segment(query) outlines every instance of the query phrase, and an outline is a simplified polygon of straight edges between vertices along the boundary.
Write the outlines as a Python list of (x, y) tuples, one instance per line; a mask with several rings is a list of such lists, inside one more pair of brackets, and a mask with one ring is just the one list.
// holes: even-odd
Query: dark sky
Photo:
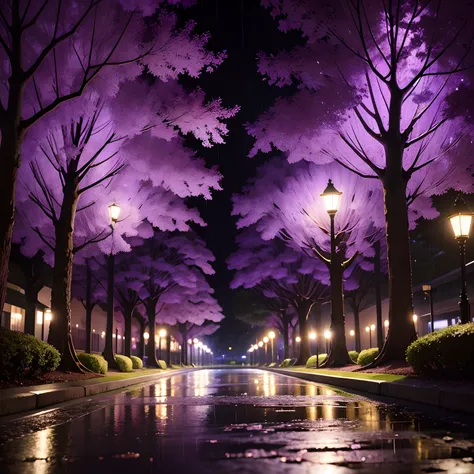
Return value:
[[(226, 144), (207, 149), (197, 148), (208, 164), (217, 165), (224, 177), (222, 184), (223, 191), (214, 193), (214, 199), (210, 201), (195, 200), (208, 226), (198, 232), (205, 240), (216, 256), (216, 275), (210, 279), (220, 303), (224, 308), (225, 320), (214, 339), (222, 351), (230, 345), (243, 351), (247, 349), (248, 338), (248, 327), (235, 320), (232, 311), (232, 293), (229, 289), (230, 273), (226, 270), (225, 260), (235, 248), (235, 218), (231, 217), (231, 195), (239, 191), (248, 178), (254, 174), (255, 167), (263, 162), (264, 156), (251, 159), (247, 156), (254, 140), (245, 133), (244, 124), (253, 121), (273, 103), (278, 91), (264, 82), (257, 72), (257, 52), (262, 51), (269, 52), (276, 51), (288, 45), (291, 38), (279, 32), (268, 11), (261, 7), (259, 0), (199, 0), (198, 4), (185, 13), (195, 20), (199, 31), (209, 31), (212, 36), (210, 43), (211, 49), (218, 51), (227, 50), (228, 57), (214, 73), (205, 75), (199, 79), (199, 85), (208, 93), (208, 98), (221, 97), (225, 105), (230, 106), (237, 104), (241, 106), (241, 112), (228, 123), (230, 132), (226, 140)], [(242, 340), (238, 344), (236, 334)]]

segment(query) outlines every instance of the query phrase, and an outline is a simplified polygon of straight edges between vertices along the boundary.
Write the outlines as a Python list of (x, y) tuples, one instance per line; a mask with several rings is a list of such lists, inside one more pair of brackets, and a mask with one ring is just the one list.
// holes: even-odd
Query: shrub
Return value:
[(375, 360), (379, 353), (379, 349), (377, 348), (369, 348), (371, 349), (362, 350), (359, 355), (357, 359), (357, 364), (363, 366), (369, 364)]
[(349, 356), (354, 363), (357, 363), (359, 355), (359, 352), (355, 351), (350, 351), (348, 352)]
[(439, 376), (447, 378), (468, 379), (474, 379), (474, 323), (467, 323), (469, 324), (451, 326), (419, 338), (408, 347), (406, 353), (406, 360), (418, 374)]
[(101, 356), (96, 354), (82, 353), (77, 353), (78, 358), (83, 365), (87, 368), (93, 372), (100, 374), (106, 374), (108, 370), (108, 362)]
[(285, 367), (289, 367), (291, 362), (291, 359), (284, 359), (280, 365), (280, 367), (284, 368)]
[(327, 354), (323, 353), (318, 355), (318, 365), (316, 363), (316, 355), (311, 356), (308, 360), (306, 364), (306, 367), (311, 368), (315, 368), (318, 366), (322, 366), (321, 365), (327, 358)]
[(132, 365), (133, 369), (142, 369), (143, 367), (143, 362), (139, 357), (135, 356), (132, 355), (130, 358), (132, 362)]
[(161, 369), (167, 369), (167, 365), (165, 361), (163, 360), (158, 360), (158, 364)]
[(0, 328), (0, 379), (12, 381), (21, 377), (30, 377), (56, 370), (60, 362), (60, 354), (55, 348), (48, 344), (35, 338), (34, 336), (11, 330)]
[(132, 372), (133, 368), (132, 360), (128, 357), (123, 355), (116, 354), (115, 357), (115, 361), (117, 364), (121, 372)]

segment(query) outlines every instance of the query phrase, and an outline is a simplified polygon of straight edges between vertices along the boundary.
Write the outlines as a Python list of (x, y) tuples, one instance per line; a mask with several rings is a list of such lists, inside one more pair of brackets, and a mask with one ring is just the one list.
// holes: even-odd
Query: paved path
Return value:
[(474, 450), (471, 420), (465, 416), (459, 419), (444, 412), (434, 411), (420, 415), (360, 396), (347, 394), (325, 386), (260, 370), (218, 369), (182, 373), (163, 378), (150, 385), (138, 386), (119, 393), (100, 395), (27, 416), (0, 423), (0, 473), (7, 473), (165, 473), (331, 473), (366, 472), (401, 473), (434, 472), (465, 473), (474, 472)]

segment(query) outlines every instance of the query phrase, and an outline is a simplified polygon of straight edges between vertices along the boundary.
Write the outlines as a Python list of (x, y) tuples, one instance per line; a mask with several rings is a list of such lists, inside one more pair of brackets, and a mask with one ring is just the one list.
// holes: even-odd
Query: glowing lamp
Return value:
[(370, 328), (372, 331), (375, 330), (375, 324), (372, 324), (370, 327)]
[(166, 337), (167, 333), (168, 332), (164, 329), (161, 329), (158, 334), (160, 338), (162, 338)]
[(350, 330), (350, 336), (353, 336), (351, 337), (355, 336), (355, 331), (354, 330)]
[(253, 345), (248, 351), (249, 353), (250, 351), (250, 353), (254, 351)]
[(452, 215), (449, 218), (454, 234), (456, 239), (460, 240), (464, 240), (469, 238), (471, 225), (473, 214), (472, 212), (465, 202), (461, 197), (458, 197), (455, 202)]
[(275, 337), (275, 333), (274, 331), (270, 331), (268, 335), (268, 336), (270, 339), (274, 339)]
[(370, 327), (368, 326), (365, 328), (366, 332), (369, 332), (370, 331)]
[(143, 336), (146, 341), (148, 340), (150, 336), (148, 332), (144, 332)]
[(422, 287), (422, 291), (425, 292), (430, 292), (431, 290), (431, 285), (429, 284), (423, 284)]
[(326, 330), (324, 333), (324, 337), (327, 339), (330, 339), (331, 337), (331, 332), (330, 330)]
[(315, 340), (317, 336), (315, 332), (313, 331), (314, 332), (310, 332), (309, 337), (309, 339), (314, 340)]
[(260, 347), (256, 344), (253, 345), (254, 350), (258, 350), (258, 347)]
[(268, 337), (264, 337), (263, 340), (263, 341), (266, 345), (269, 341), (269, 338)]
[(384, 323), (385, 328), (388, 328), (389, 326), (389, 320), (385, 320)]
[(417, 322), (418, 316), (415, 314), (413, 314), (413, 322), (416, 323)]
[(109, 216), (113, 227), (117, 222), (120, 214), (120, 212), (121, 210), (119, 206), (114, 203), (108, 207), (109, 211)]
[(262, 342), (264, 341), (259, 341), (258, 344), (259, 347), (262, 347), (264, 343)]
[(295, 339), (296, 342), (299, 343), (301, 342), (301, 337), (299, 336), (298, 335)]
[(52, 319), (52, 313), (50, 309), (46, 309), (45, 314), (45, 321), (51, 321)]
[(190, 339), (189, 338), (187, 342), (190, 346), (193, 342), (191, 338)]
[(339, 192), (335, 187), (331, 179), (329, 179), (327, 187), (321, 195), (323, 199), (325, 208), (329, 215), (335, 215), (338, 210), (340, 202), (340, 197), (342, 194), (342, 192)]
[(199, 339), (198, 338), (194, 338), (193, 341), (194, 344), (198, 344), (199, 343)]

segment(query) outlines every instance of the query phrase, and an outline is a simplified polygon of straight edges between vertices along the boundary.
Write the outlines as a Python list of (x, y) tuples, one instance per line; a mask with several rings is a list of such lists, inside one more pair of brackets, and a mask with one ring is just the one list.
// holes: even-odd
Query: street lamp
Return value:
[(265, 347), (265, 363), (268, 363), (268, 349), (267, 351), (269, 339), (266, 335), (263, 339), (263, 340)]
[(327, 187), (321, 195), (323, 199), (326, 210), (330, 216), (334, 216), (338, 210), (340, 202), (340, 197), (342, 194), (342, 192), (339, 192), (335, 187), (331, 179), (329, 179)]
[(326, 330), (324, 333), (324, 335), (326, 342), (326, 352), (329, 356), (329, 340), (330, 340), (332, 335), (330, 330)]
[(108, 207), (111, 226), (111, 247), (107, 263), (108, 276), (107, 281), (107, 311), (106, 332), (105, 345), (103, 354), (108, 363), (110, 368), (118, 368), (114, 358), (112, 342), (112, 338), (114, 318), (114, 285), (115, 267), (114, 244), (114, 230), (120, 214), (120, 207), (114, 203), (109, 206)]
[(430, 305), (430, 316), (431, 332), (434, 332), (434, 318), (433, 297), (433, 290), (430, 284), (422, 284), (422, 289), (425, 295), (428, 296)]
[(354, 337), (355, 335), (355, 331), (354, 330), (350, 330), (350, 333), (349, 333), (351, 337)]
[(458, 242), (460, 250), (461, 289), (460, 299), (459, 304), (462, 324), (468, 323), (471, 321), (470, 312), (470, 306), (467, 294), (466, 263), (466, 242), (469, 237), (473, 214), (463, 199), (459, 196), (455, 202), (452, 215), (449, 218), (455, 237)]
[(385, 320), (384, 323), (384, 335), (385, 339), (387, 337), (387, 333), (389, 326), (389, 320)]
[(371, 325), (366, 327), (366, 332), (370, 333), (369, 334), (369, 348), (373, 347), (372, 346), (372, 331), (375, 330), (375, 324), (373, 324)]
[(159, 357), (161, 361), (162, 359), (162, 338), (166, 337), (167, 333), (165, 329), (160, 329), (158, 333), (159, 339)]
[(275, 332), (274, 331), (270, 331), (268, 335), (269, 339), (270, 337), (271, 345), (271, 362), (275, 361), (274, 360), (274, 340), (276, 336)]

